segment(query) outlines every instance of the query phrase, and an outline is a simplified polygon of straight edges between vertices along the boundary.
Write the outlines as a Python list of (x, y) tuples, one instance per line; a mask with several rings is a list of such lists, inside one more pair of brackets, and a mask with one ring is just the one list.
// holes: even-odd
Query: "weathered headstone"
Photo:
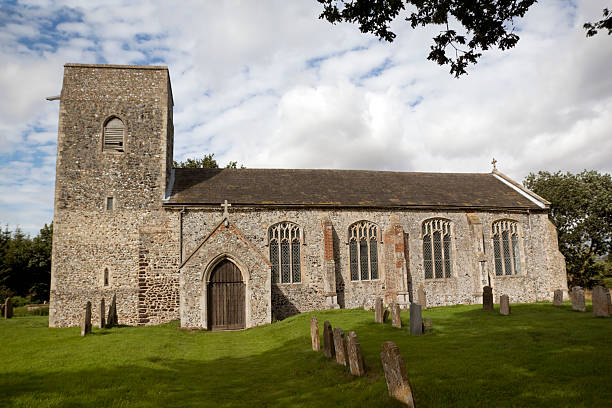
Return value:
[(325, 321), (324, 324), (323, 338), (324, 354), (326, 357), (330, 359), (335, 357), (335, 351), (334, 344), (333, 333), (331, 325), (329, 321)]
[(401, 328), (402, 326), (400, 312), (400, 308), (399, 304), (394, 302), (390, 305), (392, 318), (392, 324), (394, 327)]
[(386, 322), (388, 318), (390, 313), (388, 309), (385, 308), (385, 309), (383, 313), (383, 323), (387, 323)]
[(553, 304), (553, 306), (562, 306), (563, 302), (563, 291), (560, 289), (558, 289), (554, 291)]
[(410, 335), (423, 335), (423, 321), (422, 314), (421, 305), (415, 303), (411, 303), (410, 308)]
[(114, 294), (112, 300), (111, 305), (109, 308), (107, 323), (107, 327), (113, 327), (117, 325), (118, 325), (118, 319), (116, 301), (116, 294)]
[(81, 336), (85, 336), (89, 334), (91, 334), (92, 329), (91, 316), (91, 303), (89, 300), (86, 304), (83, 319), (81, 323)]
[(344, 365), (348, 365), (348, 355), (347, 350), (346, 343), (343, 330), (340, 328), (333, 328), (333, 334), (334, 346), (336, 357), (336, 361), (340, 364)]
[(8, 298), (6, 298), (4, 306), (4, 317), (5, 319), (9, 319), (13, 317), (13, 307), (12, 300), (9, 296)]
[(99, 326), (100, 328), (104, 328), (106, 326), (105, 315), (106, 310), (105, 309), (105, 303), (104, 299), (101, 299), (100, 306), (100, 319)]
[(312, 348), (315, 352), (320, 350), (320, 348), (319, 327), (317, 318), (313, 316), (311, 319), (310, 326), (310, 332), (311, 336)]
[(484, 286), (483, 289), (483, 310), (488, 311), (492, 311), (493, 309), (493, 296), (492, 287), (488, 286)]
[(411, 386), (407, 376), (406, 367), (402, 357), (396, 344), (390, 341), (386, 341), (382, 346), (381, 358), (384, 371), (389, 394), (392, 397), (406, 404), (410, 407), (414, 407), (414, 401)]
[(356, 334), (353, 330), (347, 333), (347, 340), (346, 338), (349, 364), (351, 374), (358, 376), (363, 376), (365, 373), (365, 366), (359, 342)]
[(577, 286), (572, 288), (571, 294), (572, 300), (572, 309), (578, 311), (582, 312), (586, 312), (585, 300), (585, 296), (584, 291), (581, 287)]
[(378, 323), (383, 323), (383, 301), (380, 297), (376, 299), (375, 304), (375, 322)]
[(596, 317), (610, 317), (610, 305), (611, 303), (609, 290), (601, 286), (596, 286), (593, 290), (592, 295), (593, 315)]
[(423, 330), (424, 334), (430, 333), (433, 332), (433, 323), (431, 318), (423, 318)]
[(509, 302), (509, 296), (507, 295), (501, 295), (500, 298), (500, 314), (505, 315), (509, 315), (511, 311), (510, 305)]
[(426, 293), (424, 289), (423, 285), (421, 285), (418, 290), (417, 293), (417, 300), (420, 305), (421, 305), (422, 309), (426, 309), (427, 308), (426, 301)]

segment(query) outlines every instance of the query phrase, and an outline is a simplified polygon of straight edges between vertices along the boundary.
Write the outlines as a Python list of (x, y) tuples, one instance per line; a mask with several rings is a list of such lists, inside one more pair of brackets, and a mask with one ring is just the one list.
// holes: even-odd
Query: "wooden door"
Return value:
[(209, 328), (213, 330), (222, 330), (241, 329), (245, 328), (245, 285), (242, 280), (242, 276), (235, 264), (225, 259), (217, 265), (214, 269), (209, 280), (208, 289), (208, 314)]

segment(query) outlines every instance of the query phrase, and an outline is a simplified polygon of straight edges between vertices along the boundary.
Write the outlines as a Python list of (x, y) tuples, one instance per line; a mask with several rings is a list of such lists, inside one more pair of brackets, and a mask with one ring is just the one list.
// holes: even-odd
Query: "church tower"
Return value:
[[(162, 202), (172, 178), (173, 146), (172, 91), (167, 67), (66, 64), (61, 93), (57, 152), (51, 287), (49, 325), (55, 327), (75, 325), (86, 302), (92, 301), (95, 318), (100, 312), (99, 303), (103, 298), (108, 306), (113, 295), (117, 296), (120, 324), (149, 323), (151, 314), (167, 313), (166, 320), (173, 317), (173, 303), (178, 303), (178, 283), (173, 271), (175, 261), (165, 258), (163, 271), (151, 271), (151, 252), (171, 254), (175, 251), (172, 213), (162, 210)], [(164, 288), (164, 310), (151, 311), (150, 291), (161, 284)], [(164, 282), (153, 283), (149, 279), (152, 274)]]

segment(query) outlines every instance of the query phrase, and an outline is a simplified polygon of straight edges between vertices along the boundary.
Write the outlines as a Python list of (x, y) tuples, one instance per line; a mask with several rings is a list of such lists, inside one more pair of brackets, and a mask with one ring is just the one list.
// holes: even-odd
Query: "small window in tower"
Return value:
[(113, 197), (107, 197), (106, 200), (106, 210), (108, 211), (112, 211), (113, 209), (114, 201)]
[(124, 152), (124, 125), (122, 121), (118, 118), (114, 117), (106, 122), (103, 133), (104, 137), (103, 146), (103, 151), (111, 151)]
[(104, 271), (104, 285), (105, 287), (109, 286), (109, 273), (108, 268), (105, 268)]

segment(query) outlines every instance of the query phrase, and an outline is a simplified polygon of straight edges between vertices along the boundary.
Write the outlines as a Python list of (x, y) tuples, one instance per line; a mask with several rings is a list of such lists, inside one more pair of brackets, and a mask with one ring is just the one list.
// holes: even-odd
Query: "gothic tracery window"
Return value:
[(495, 264), (495, 272), (497, 276), (508, 276), (520, 274), (521, 270), (519, 239), (519, 224), (511, 220), (501, 220), (492, 223), (492, 235)]
[(355, 281), (360, 280), (375, 280), (379, 278), (378, 267), (378, 230), (376, 224), (366, 221), (361, 221), (352, 225), (349, 229), (349, 261), (351, 280)]
[(430, 219), (422, 223), (423, 251), (425, 279), (439, 279), (452, 277), (451, 221), (443, 219)]
[(300, 258), (301, 233), (299, 225), (289, 222), (281, 222), (270, 227), (268, 234), (270, 254), (270, 260), (272, 267), (272, 283), (301, 283)]
[(105, 123), (103, 133), (103, 151), (111, 151), (124, 152), (124, 125), (122, 121), (118, 117), (113, 117)]

